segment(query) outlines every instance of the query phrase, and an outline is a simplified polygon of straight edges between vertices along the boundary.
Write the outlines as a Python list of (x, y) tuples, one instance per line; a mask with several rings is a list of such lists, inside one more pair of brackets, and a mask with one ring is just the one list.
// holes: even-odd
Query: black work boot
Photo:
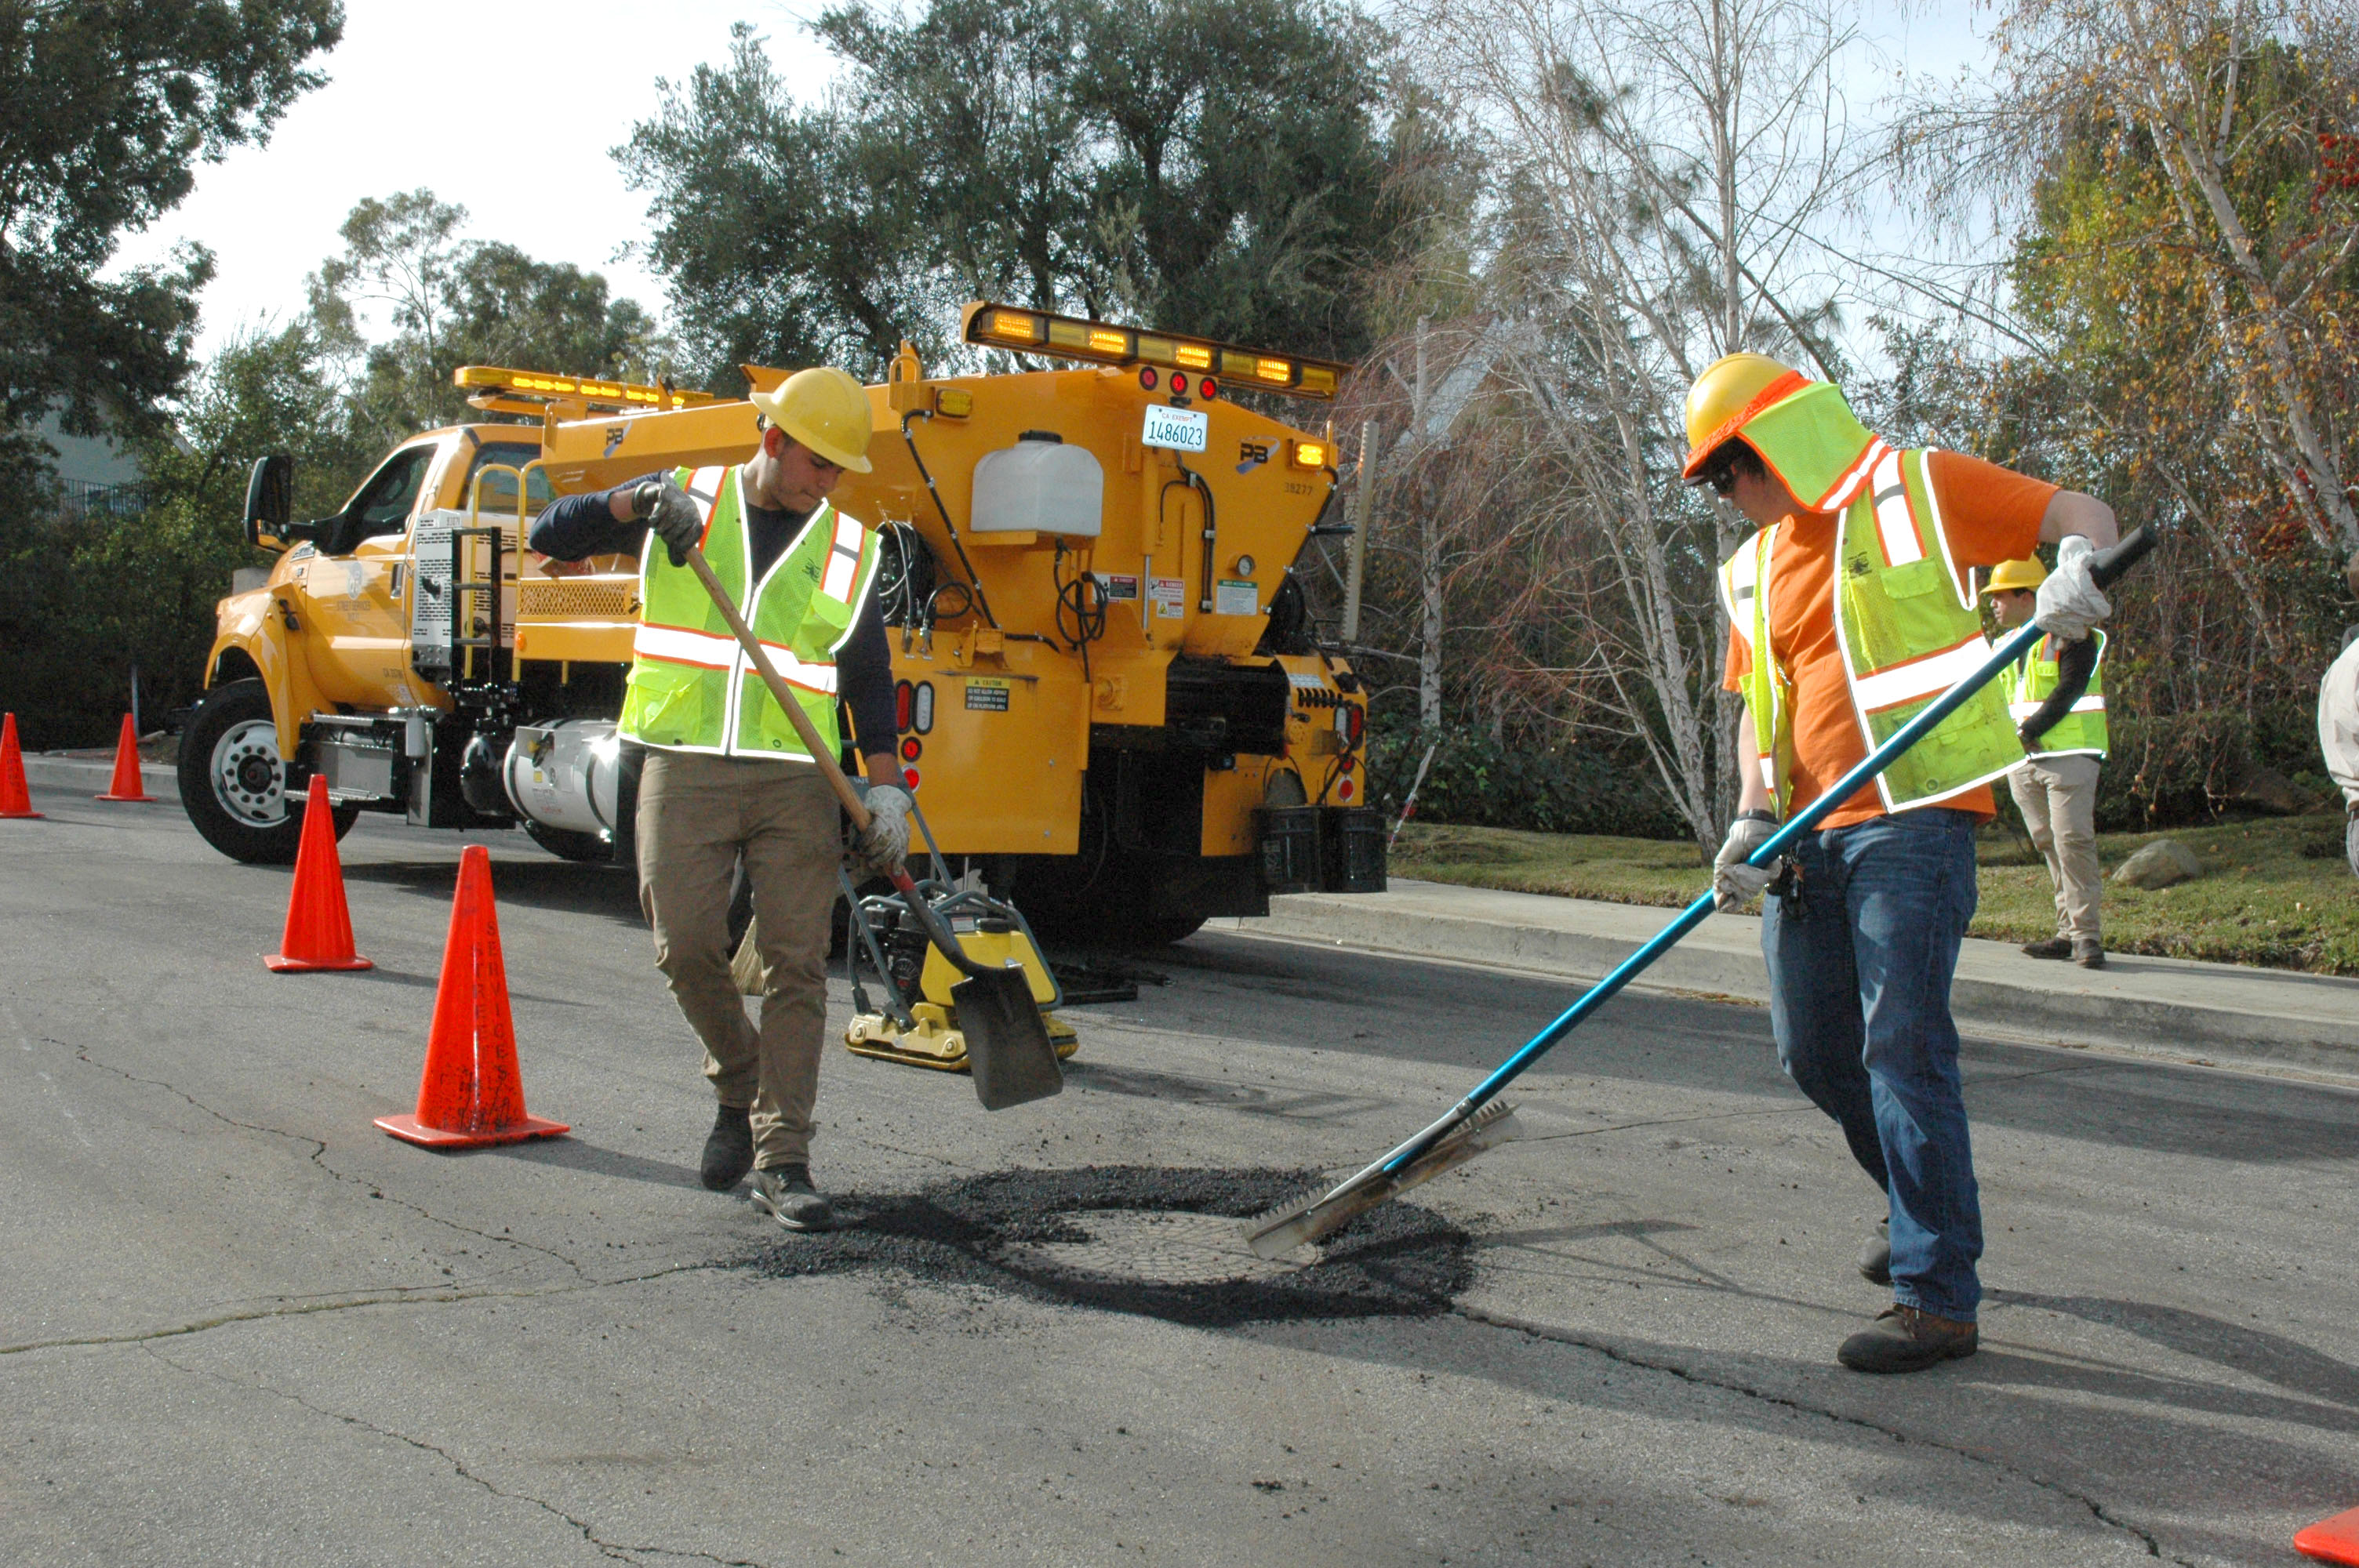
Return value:
[(1860, 1274), (1873, 1284), (1888, 1287), (1891, 1278), (1890, 1271), (1891, 1252), (1889, 1238), (1889, 1217), (1879, 1222), (1875, 1232), (1863, 1244), (1857, 1257), (1856, 1265)]
[(755, 1172), (750, 1198), (755, 1206), (771, 1214), (782, 1227), (798, 1231), (821, 1231), (832, 1227), (834, 1217), (832, 1203), (813, 1188), (807, 1164), (797, 1163)]
[(1923, 1369), (1942, 1361), (1972, 1356), (1979, 1346), (1976, 1324), (1945, 1319), (1897, 1303), (1880, 1314), (1871, 1327), (1846, 1338), (1838, 1349), (1838, 1359), (1845, 1368), (1867, 1373), (1907, 1373)]
[(2060, 935), (2023, 945), (2021, 951), (2027, 956), (2037, 958), (2060, 960), (2071, 958), (2073, 955), (2073, 944), (2068, 937)]
[(722, 1106), (703, 1148), (700, 1172), (701, 1183), (712, 1191), (722, 1192), (732, 1189), (754, 1164), (754, 1152), (749, 1108)]
[(2106, 958), (2100, 943), (2093, 940), (2075, 944), (2072, 957), (2075, 963), (2080, 967), (2090, 969), (2104, 969), (2106, 966)]

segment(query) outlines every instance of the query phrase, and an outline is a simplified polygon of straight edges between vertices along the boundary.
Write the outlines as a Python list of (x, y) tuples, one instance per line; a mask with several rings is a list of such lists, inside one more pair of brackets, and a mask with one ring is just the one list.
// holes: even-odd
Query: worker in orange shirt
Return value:
[(1735, 353), (1709, 366), (1688, 394), (1686, 479), (1722, 494), (1758, 530), (1721, 570), (1732, 631), (1724, 684), (1746, 700), (1736, 740), (1743, 790), (1713, 879), (1722, 908), (1740, 907), (1777, 881), (1762, 921), (1774, 1033), (1784, 1070), (1842, 1128), (1854, 1157), (1886, 1194), (1887, 1221), (1860, 1257), (1861, 1272), (1893, 1288), (1894, 1304), (1837, 1350), (1843, 1365), (1869, 1372), (1910, 1372), (1975, 1351), (1982, 1227), (1949, 995), (1962, 939), (1976, 903), (1973, 831), (1995, 813), (1990, 784), (2024, 758), (1998, 686), (1984, 689), (1767, 869), (1745, 864), (1781, 824), (1988, 657), (1969, 573), (2059, 543), (2058, 568), (2038, 589), (2038, 620), (2062, 641), (2082, 638), (2112, 608), (2089, 574), (2093, 549), (2116, 542), (2114, 514), (2104, 503), (1955, 452), (1892, 447), (1860, 426), (1838, 389), (1759, 354)]

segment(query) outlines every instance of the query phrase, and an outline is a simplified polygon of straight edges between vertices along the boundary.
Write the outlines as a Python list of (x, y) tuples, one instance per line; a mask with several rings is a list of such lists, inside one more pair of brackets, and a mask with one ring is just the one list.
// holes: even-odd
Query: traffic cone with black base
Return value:
[(2359, 1509), (2354, 1509), (2308, 1526), (2296, 1534), (2293, 1543), (2297, 1551), (2317, 1561), (2359, 1568)]
[(153, 799), (145, 791), (134, 720), (127, 713), (123, 719), (109, 791), (92, 797), (101, 802), (152, 803)]
[(40, 819), (44, 814), (32, 810), (17, 736), (14, 713), (10, 712), (0, 718), (0, 819)]
[(462, 1149), (564, 1134), (569, 1126), (532, 1117), (526, 1110), (498, 935), (487, 850), (479, 845), (464, 849), (416, 1113), (378, 1118), (375, 1124), (396, 1137), (433, 1149)]
[(373, 962), (357, 955), (342, 874), (331, 806), (324, 778), (316, 775), (310, 780), (281, 950), (264, 958), (266, 967), (276, 972), (370, 969)]

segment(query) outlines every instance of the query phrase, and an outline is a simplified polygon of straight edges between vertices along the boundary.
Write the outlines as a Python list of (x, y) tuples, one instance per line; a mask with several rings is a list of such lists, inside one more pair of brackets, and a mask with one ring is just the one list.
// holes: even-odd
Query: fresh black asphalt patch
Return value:
[(1364, 1215), (1298, 1261), (1265, 1262), (1250, 1254), (1237, 1222), (1304, 1197), (1323, 1180), (1319, 1171), (1112, 1166), (997, 1173), (903, 1195), (847, 1195), (837, 1200), (842, 1223), (825, 1234), (784, 1234), (744, 1260), (744, 1266), (774, 1278), (878, 1270), (1210, 1328), (1268, 1320), (1430, 1315), (1444, 1311), (1473, 1280), (1472, 1238), (1434, 1211), (1396, 1201)]

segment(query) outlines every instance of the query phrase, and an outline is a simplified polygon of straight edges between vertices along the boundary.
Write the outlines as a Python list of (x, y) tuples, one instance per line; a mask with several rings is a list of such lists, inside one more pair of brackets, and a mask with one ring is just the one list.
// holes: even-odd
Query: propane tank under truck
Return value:
[[(962, 319), (968, 344), (1080, 362), (1077, 368), (929, 378), (906, 343), (871, 397), (874, 472), (843, 476), (834, 503), (883, 532), (886, 563), (878, 580), (897, 673), (898, 756), (940, 852), (1047, 930), (1128, 942), (1175, 941), (1211, 917), (1265, 914), (1271, 892), (1382, 890), (1385, 836), (1364, 796), (1365, 690), (1346, 662), (1320, 644), (1291, 568), (1321, 524), (1337, 482), (1332, 443), (1230, 400), (1233, 389), (1330, 400), (1346, 366), (1000, 305), (973, 304)], [(610, 557), (566, 567), (518, 547), (549, 500), (661, 470), (741, 462), (758, 442), (751, 402), (562, 374), (465, 366), (454, 377), (474, 406), (515, 419), (427, 432), (397, 447), (333, 517), (289, 521), (290, 460), (257, 461), (245, 506), (249, 538), (283, 555), (221, 603), (203, 693), (184, 730), (179, 783), (187, 813), (209, 843), (241, 861), (292, 860), (309, 779), (324, 776), (340, 835), (363, 810), (444, 829), (520, 827), (549, 852), (582, 862), (629, 859), (636, 771), (614, 732), (639, 611), (636, 562)], [(758, 391), (788, 373), (745, 366)]]

